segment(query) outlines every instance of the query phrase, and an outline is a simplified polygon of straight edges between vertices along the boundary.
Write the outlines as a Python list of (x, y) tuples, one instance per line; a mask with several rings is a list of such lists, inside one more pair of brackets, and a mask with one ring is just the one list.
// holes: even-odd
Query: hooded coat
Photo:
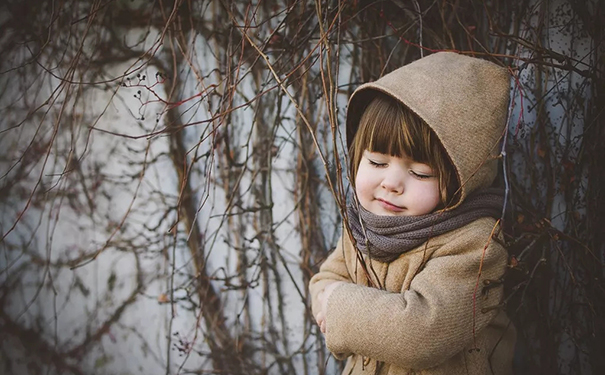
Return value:
[[(496, 220), (486, 217), (431, 239), (387, 264), (370, 258), (355, 250), (348, 232), (344, 232), (333, 251), (310, 281), (313, 313), (316, 317), (319, 310), (318, 295), (330, 282), (343, 281), (331, 294), (327, 302), (325, 342), (328, 348), (338, 360), (348, 358), (343, 374), (511, 374), (515, 330), (501, 308), (503, 289), (501, 281), (508, 263), (508, 253), (502, 245)], [(473, 191), (491, 186), (496, 175), (498, 148), (506, 123), (509, 100), (510, 76), (506, 70), (490, 62), (449, 52), (439, 52), (406, 65), (374, 82), (361, 85), (350, 98), (347, 116), (347, 143), (351, 144), (363, 112), (377, 91), (388, 94), (405, 105), (424, 120), (437, 135), (451, 160), (461, 184), (460, 201), (449, 209), (455, 208)]]

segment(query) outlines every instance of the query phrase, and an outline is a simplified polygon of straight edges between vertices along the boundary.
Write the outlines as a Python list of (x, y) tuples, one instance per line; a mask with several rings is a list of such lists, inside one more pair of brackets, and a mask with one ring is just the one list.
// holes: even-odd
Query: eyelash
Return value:
[(432, 177), (434, 176), (430, 175), (419, 174), (415, 172), (410, 170), (410, 172), (413, 176), (422, 180), (431, 178)]
[(382, 167), (386, 165), (385, 163), (378, 163), (369, 159), (368, 160), (370, 164), (371, 165), (377, 167)]
[[(422, 180), (428, 179), (433, 177), (435, 176), (422, 174), (417, 173), (412, 170), (408, 171), (415, 177), (421, 180)], [(368, 160), (370, 164), (371, 165), (375, 167), (382, 167), (386, 166), (386, 163), (379, 163), (369, 159)]]

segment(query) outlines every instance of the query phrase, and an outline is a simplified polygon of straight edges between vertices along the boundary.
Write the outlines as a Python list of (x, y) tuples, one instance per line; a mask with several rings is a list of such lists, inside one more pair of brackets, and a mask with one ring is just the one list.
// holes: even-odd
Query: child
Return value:
[(515, 331), (501, 308), (503, 290), (501, 281), (507, 265), (507, 253), (501, 244), (497, 222), (502, 213), (503, 195), (491, 187), (497, 172), (498, 145), (506, 125), (510, 78), (506, 70), (490, 62), (449, 52), (439, 52), (406, 65), (376, 81), (359, 86), (350, 99), (347, 116), (347, 141), (349, 148), (349, 172), (356, 199), (348, 205), (347, 216), (350, 232), (344, 231), (335, 249), (310, 282), (313, 313), (325, 337), (327, 348), (339, 359), (348, 358), (343, 374), (511, 374)]

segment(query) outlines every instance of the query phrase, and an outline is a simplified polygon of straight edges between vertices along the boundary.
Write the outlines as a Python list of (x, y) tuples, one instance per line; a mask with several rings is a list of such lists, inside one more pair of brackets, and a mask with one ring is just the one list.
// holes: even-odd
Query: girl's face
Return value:
[(428, 165), (416, 162), (408, 158), (402, 158), (366, 150), (362, 156), (356, 176), (355, 183), (357, 197), (361, 205), (368, 211), (376, 215), (397, 216), (413, 216), (431, 213), (440, 204), (440, 194), (438, 178), (435, 173)]

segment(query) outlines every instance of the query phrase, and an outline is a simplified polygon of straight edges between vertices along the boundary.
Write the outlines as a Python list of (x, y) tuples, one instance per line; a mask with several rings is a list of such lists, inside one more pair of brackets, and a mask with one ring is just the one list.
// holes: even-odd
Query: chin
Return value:
[(385, 216), (412, 216), (412, 215), (406, 212), (390, 212)]

